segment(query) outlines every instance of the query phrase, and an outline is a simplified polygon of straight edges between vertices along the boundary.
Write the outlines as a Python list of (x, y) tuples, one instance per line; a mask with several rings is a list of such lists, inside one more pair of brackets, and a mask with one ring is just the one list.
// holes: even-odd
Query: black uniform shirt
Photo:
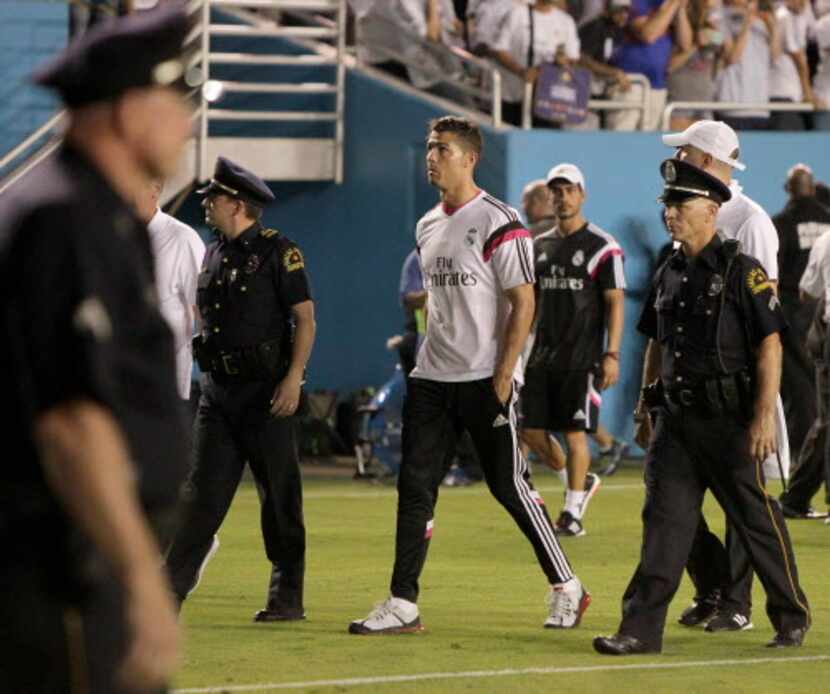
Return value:
[[(638, 324), (638, 331), (658, 341), (662, 348), (661, 380), (668, 386), (684, 387), (724, 373), (733, 373), (749, 367), (758, 344), (769, 334), (783, 331), (786, 325), (779, 301), (765, 272), (757, 260), (741, 253), (735, 255), (727, 278), (728, 251), (725, 245), (716, 234), (710, 242), (696, 258), (687, 258), (679, 248), (658, 271)], [(721, 348), (719, 360), (717, 345)]]
[(779, 248), (778, 255), (780, 288), (782, 292), (788, 292), (798, 295), (799, 282), (805, 270), (813, 243), (822, 234), (830, 229), (830, 211), (813, 197), (791, 200), (784, 210), (773, 218), (779, 237)]
[(6, 400), (8, 417), (4, 422), (5, 459), (0, 471), (0, 517), (37, 519), (64, 524), (62, 513), (45, 483), (30, 432), (37, 416), (59, 405), (77, 400), (93, 400), (111, 411), (124, 432), (145, 504), (155, 510), (175, 503), (186, 468), (184, 416), (176, 387), (173, 338), (158, 308), (151, 250), (147, 229), (82, 155), (66, 145), (5, 195), (0, 207), (0, 318), (2, 325), (0, 390)]
[(197, 303), (203, 323), (202, 335), (211, 349), (221, 351), (232, 350), (256, 345), (266, 341), (280, 339), (286, 342), (290, 340), (292, 320), (290, 308), (294, 305), (312, 299), (302, 254), (296, 245), (280, 233), (256, 223), (232, 241), (222, 237), (208, 246), (198, 282)]
[(589, 222), (580, 230), (564, 237), (554, 232), (538, 237), (534, 243), (536, 286), (538, 290), (538, 318), (534, 346), (529, 362), (530, 368), (541, 367), (558, 370), (582, 370), (592, 368), (599, 359), (603, 350), (605, 330), (605, 290), (625, 288), (621, 248), (611, 236)]

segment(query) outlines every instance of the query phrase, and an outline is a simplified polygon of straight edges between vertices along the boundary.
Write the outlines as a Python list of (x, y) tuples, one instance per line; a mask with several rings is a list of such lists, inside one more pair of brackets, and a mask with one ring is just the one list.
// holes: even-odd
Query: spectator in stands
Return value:
[(493, 47), (494, 59), (507, 70), (503, 86), (504, 97), (503, 116), (506, 122), (517, 125), (521, 123), (522, 105), (525, 83), (535, 83), (539, 73), (538, 66), (546, 62), (552, 62), (565, 67), (580, 58), (580, 45), (575, 22), (572, 17), (557, 7), (555, 0), (536, 0), (530, 5), (516, 4), (507, 16)]
[[(688, 8), (689, 19), (693, 35), (692, 45), (683, 51), (679, 45), (674, 47), (668, 66), (668, 101), (713, 101), (715, 97), (717, 73), (721, 66), (723, 57), (727, 51), (731, 49), (731, 41), (725, 38), (721, 26), (720, 0), (690, 0)], [(673, 131), (684, 130), (696, 120), (713, 118), (711, 111), (675, 110), (668, 128)]]
[(581, 28), (603, 15), (607, 8), (607, 4), (606, 0), (583, 0), (583, 6), (580, 14), (574, 16), (578, 26)]
[(416, 87), (454, 98), (459, 98), (459, 93), (448, 87), (444, 78), (455, 73), (461, 75), (461, 63), (440, 46), (460, 46), (463, 42), (463, 27), (456, 16), (452, 0), (383, 0), (368, 5), (360, 4), (357, 12), (358, 58), (361, 62), (372, 64), (395, 76), (409, 81)]
[(819, 54), (819, 59), (817, 69), (813, 79), (813, 88), (814, 102), (817, 110), (813, 116), (813, 127), (817, 130), (830, 130), (830, 85), (830, 14), (826, 14), (817, 21), (815, 28), (815, 36)]
[(512, 9), (517, 4), (517, 0), (469, 0), (466, 16), (467, 22), (468, 44), (470, 50), (477, 55), (486, 55), (490, 53), (501, 30), (503, 23)]
[(631, 84), (625, 71), (612, 64), (624, 40), (626, 26), (628, 22), (631, 8), (631, 0), (606, 0), (604, 12), (580, 28), (579, 33), (581, 48), (580, 63), (592, 72), (592, 97), (604, 97), (610, 87), (617, 87), (623, 92), (629, 91)]
[[(775, 10), (775, 16), (780, 36), (781, 52), (773, 62), (770, 77), (770, 100), (774, 102), (813, 102), (814, 98), (810, 79), (806, 53), (808, 32), (808, 27), (813, 13), (807, 11), (808, 5), (807, 0), (787, 0)], [(770, 119), (770, 128), (776, 130), (800, 131), (806, 129), (807, 113), (791, 112), (772, 112)]]
[[(611, 63), (628, 73), (641, 73), (649, 79), (651, 90), (645, 111), (626, 109), (609, 113), (607, 117), (608, 128), (615, 130), (635, 130), (639, 124), (645, 131), (658, 128), (667, 97), (666, 80), (672, 48), (676, 45), (686, 51), (692, 44), (692, 32), (686, 9), (689, 0), (633, 0), (626, 38)], [(637, 103), (643, 102), (643, 89), (641, 85), (634, 84), (626, 91), (619, 85), (610, 94), (612, 98)]]
[[(760, 10), (757, 0), (725, 0), (723, 27), (725, 37), (731, 40), (731, 49), (725, 52), (726, 65), (718, 80), (717, 101), (750, 103), (767, 102), (770, 98), (770, 70), (780, 51), (780, 41), (777, 22), (769, 9)], [(765, 129), (769, 125), (769, 111), (723, 111), (718, 117), (736, 130)]]

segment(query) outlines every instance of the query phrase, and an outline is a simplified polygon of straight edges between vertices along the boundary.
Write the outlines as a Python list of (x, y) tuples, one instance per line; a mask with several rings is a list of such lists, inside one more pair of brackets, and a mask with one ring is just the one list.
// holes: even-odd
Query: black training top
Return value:
[(781, 213), (772, 218), (778, 232), (779, 240), (778, 258), (780, 289), (784, 292), (798, 293), (799, 282), (807, 265), (810, 251), (817, 238), (825, 232), (830, 230), (830, 210), (812, 197), (791, 200)]
[(567, 236), (560, 236), (556, 230), (539, 236), (534, 242), (536, 285), (538, 291), (536, 337), (528, 364), (529, 368), (541, 367), (554, 370), (583, 370), (592, 368), (600, 358), (604, 345), (606, 321), (604, 290), (625, 288), (622, 250), (613, 237), (592, 224), (588, 224)]
[(710, 243), (695, 258), (687, 258), (681, 249), (675, 251), (658, 271), (638, 324), (638, 331), (658, 341), (662, 348), (661, 380), (668, 386), (684, 387), (724, 373), (733, 373), (749, 367), (753, 362), (755, 349), (767, 335), (785, 330), (786, 324), (779, 301), (765, 272), (757, 259), (734, 251), (730, 267), (730, 250), (735, 248), (731, 242), (724, 244), (716, 234)]
[(0, 344), (0, 390), (9, 406), (4, 424), (5, 465), (0, 466), (0, 528), (6, 519), (13, 533), (23, 518), (28, 530), (41, 523), (66, 528), (66, 521), (44, 480), (32, 438), (33, 421), (50, 409), (77, 400), (93, 400), (111, 411), (125, 435), (145, 505), (152, 510), (173, 507), (186, 470), (184, 414), (176, 386), (173, 338), (158, 308), (151, 248), (146, 228), (82, 153), (65, 145), (7, 193), (0, 204), (0, 315), (4, 337)]

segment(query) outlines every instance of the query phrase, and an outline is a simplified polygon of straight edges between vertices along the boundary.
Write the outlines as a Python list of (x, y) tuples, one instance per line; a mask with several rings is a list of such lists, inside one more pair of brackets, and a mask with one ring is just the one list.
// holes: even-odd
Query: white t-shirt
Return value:
[(806, 50), (809, 19), (809, 15), (805, 12), (795, 16), (786, 6), (782, 6), (777, 9), (775, 14), (781, 37), (781, 54), (773, 63), (770, 72), (770, 97), (789, 99), (795, 102), (801, 102), (804, 95), (797, 69), (795, 63), (789, 54)]
[(824, 322), (830, 322), (830, 232), (826, 232), (817, 239), (811, 248), (807, 265), (799, 283), (799, 288), (812, 297), (825, 299), (825, 305)]
[(526, 0), (469, 0), (467, 8), (467, 17), (472, 20), (472, 31), (469, 37), (469, 41), (472, 48), (476, 48), (481, 45), (493, 46), (500, 34), (508, 15), (514, 6), (520, 4), (526, 7), (528, 3)]
[[(518, 5), (513, 8), (493, 46), (494, 50), (507, 52), (520, 65), (528, 67), (537, 66), (544, 62), (552, 62), (559, 48), (563, 46), (566, 56), (572, 60), (578, 60), (580, 56), (580, 44), (576, 24), (571, 16), (557, 8), (545, 13), (533, 10), (533, 31), (534, 37), (533, 54), (533, 65), (528, 65), (530, 37), (530, 13), (526, 5)], [(503, 90), (504, 100), (514, 103), (522, 101), (524, 90), (524, 81), (513, 73), (501, 68), (504, 75)]]
[[(737, 239), (740, 243), (740, 252), (753, 257), (760, 262), (770, 279), (778, 280), (778, 255), (779, 241), (777, 231), (769, 216), (760, 205), (744, 194), (738, 181), (733, 179), (729, 186), (732, 198), (721, 207), (716, 221), (719, 235), (726, 239)], [(779, 455), (785, 477), (789, 477), (790, 461), (789, 444), (782, 402), (780, 395), (776, 398), (776, 431), (778, 447), (778, 457), (774, 453), (764, 461), (764, 471), (767, 478), (774, 479), (780, 478), (778, 463)]]
[(729, 187), (733, 197), (721, 207), (716, 222), (720, 236), (725, 239), (737, 239), (741, 245), (741, 252), (756, 258), (762, 265), (770, 279), (778, 280), (778, 255), (779, 241), (776, 229), (769, 216), (760, 205), (744, 194), (738, 181), (733, 179)]
[[(511, 308), (504, 291), (534, 281), (532, 240), (515, 210), (481, 190), (475, 198), (460, 208), (451, 211), (439, 204), (423, 216), (416, 226), (416, 239), (427, 292), (427, 326), (425, 340), (417, 356), (417, 363), (410, 376), (438, 381), (457, 382), (479, 380), (493, 375)], [(520, 383), (523, 379), (523, 362), (518, 358), (513, 377)]]
[(160, 310), (173, 332), (175, 345), (177, 381), (180, 395), (184, 400), (190, 397), (191, 374), (193, 363), (191, 339), (193, 333), (197, 280), (205, 253), (205, 245), (197, 233), (189, 226), (158, 210), (148, 225), (148, 229), (155, 261), (156, 279)]
[[(770, 91), (770, 77), (771, 55), (769, 43), (770, 39), (766, 25), (760, 18), (756, 18), (749, 29), (749, 34), (744, 52), (736, 63), (727, 66), (719, 72), (717, 90), (717, 100), (725, 102), (760, 103), (769, 101)], [(724, 8), (722, 28), (724, 35), (734, 40), (739, 35), (744, 19), (744, 12), (731, 8)], [(738, 118), (755, 117), (764, 118), (769, 116), (769, 111), (735, 111), (726, 113), (727, 116)]]

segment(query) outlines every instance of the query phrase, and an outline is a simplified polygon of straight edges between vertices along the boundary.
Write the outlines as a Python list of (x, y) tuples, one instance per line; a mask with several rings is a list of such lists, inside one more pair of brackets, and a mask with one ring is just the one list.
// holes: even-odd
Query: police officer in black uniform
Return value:
[(646, 395), (649, 405), (656, 408), (656, 427), (648, 449), (645, 474), (646, 494), (641, 562), (624, 599), (623, 617), (617, 634), (594, 638), (594, 648), (602, 654), (623, 655), (661, 651), (667, 608), (679, 585), (695, 533), (705, 490), (711, 490), (736, 530), (767, 593), (767, 612), (777, 633), (770, 647), (800, 646), (810, 623), (809, 608), (799, 584), (795, 560), (781, 510), (765, 491), (762, 462), (775, 448), (774, 407), (780, 376), (781, 353), (780, 334), (785, 327), (779, 301), (760, 263), (740, 252), (735, 243), (717, 237), (715, 221), (720, 205), (731, 197), (729, 189), (716, 178), (685, 162), (671, 159), (663, 162), (665, 219), (673, 239), (682, 245), (658, 271), (637, 328), (650, 338), (646, 367), (660, 377)]
[(120, 20), (89, 32), (37, 73), (35, 81), (59, 93), (67, 107), (69, 125), (60, 149), (4, 194), (0, 207), (0, 317), (2, 324), (0, 387), (6, 401), (3, 436), (6, 453), (0, 473), (0, 691), (27, 694), (85, 691), (105, 694), (158, 691), (172, 673), (177, 655), (177, 629), (174, 605), (159, 556), (164, 528), (169, 525), (186, 469), (184, 414), (176, 387), (173, 338), (158, 308), (148, 230), (132, 212), (131, 199), (154, 178), (173, 174), (190, 131), (191, 113), (175, 83), (186, 71), (181, 46), (189, 28), (185, 15), (174, 7)]
[(211, 183), (201, 190), (207, 222), (219, 232), (219, 239), (208, 246), (196, 294), (202, 329), (194, 341), (194, 355), (204, 373), (202, 392), (194, 425), (194, 462), (182, 524), (166, 559), (177, 598), (182, 602), (195, 582), (197, 572), (230, 505), (247, 460), (262, 496), (261, 521), (267, 556), (274, 565), (266, 608), (255, 615), (257, 621), (290, 621), (304, 618), (303, 593), (305, 546), (301, 483), (294, 417), (300, 403), (305, 366), (311, 351), (315, 334), (314, 311), (303, 257), (298, 247), (279, 232), (265, 227), (259, 221), (264, 207), (275, 199), (268, 186), (253, 173), (225, 158), (219, 156)]

